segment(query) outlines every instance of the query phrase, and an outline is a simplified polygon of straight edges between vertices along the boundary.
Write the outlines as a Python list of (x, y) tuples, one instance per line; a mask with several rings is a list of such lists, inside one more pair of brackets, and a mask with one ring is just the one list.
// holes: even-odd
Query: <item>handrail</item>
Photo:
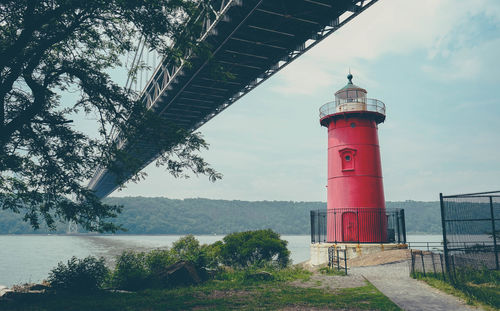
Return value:
[(383, 102), (376, 99), (367, 98), (363, 97), (358, 98), (338, 99), (334, 101), (327, 103), (320, 107), (319, 112), (320, 119), (325, 117), (336, 113), (358, 111), (363, 111), (376, 112), (381, 114), (385, 116), (386, 110), (385, 105)]

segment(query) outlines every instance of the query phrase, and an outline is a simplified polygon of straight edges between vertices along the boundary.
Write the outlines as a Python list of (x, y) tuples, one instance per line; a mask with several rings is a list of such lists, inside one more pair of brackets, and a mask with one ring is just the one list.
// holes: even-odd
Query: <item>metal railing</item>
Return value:
[(339, 99), (327, 103), (320, 107), (319, 112), (320, 119), (321, 118), (337, 113), (357, 111), (366, 111), (379, 113), (385, 116), (386, 112), (385, 104), (381, 101), (375, 99), (360, 97), (359, 98)]
[(347, 270), (348, 266), (347, 265), (347, 252), (345, 248), (341, 249), (337, 247), (332, 246), (328, 248), (328, 267), (331, 269), (335, 269), (338, 271), (344, 270), (345, 275), (347, 275)]
[(443, 243), (441, 242), (426, 242), (415, 241), (411, 242), (407, 242), (408, 246), (409, 249), (420, 250), (424, 250), (429, 252), (431, 251), (438, 252), (442, 252), (443, 250)]
[[(405, 222), (404, 209), (381, 209), (359, 208), (341, 208), (329, 211), (323, 210), (314, 210), (310, 211), (311, 229), (311, 243), (337, 243), (346, 240), (343, 234), (345, 233), (342, 227), (343, 218), (345, 214), (350, 214), (353, 218), (355, 226), (353, 233), (354, 239), (348, 239), (353, 243), (389, 243), (406, 244), (406, 227)], [(375, 228), (369, 232), (369, 238), (370, 242), (364, 242), (361, 236), (360, 232), (366, 232), (365, 227)], [(327, 224), (330, 224), (330, 237), (327, 236)], [(386, 228), (386, 232), (383, 232), (382, 228)]]

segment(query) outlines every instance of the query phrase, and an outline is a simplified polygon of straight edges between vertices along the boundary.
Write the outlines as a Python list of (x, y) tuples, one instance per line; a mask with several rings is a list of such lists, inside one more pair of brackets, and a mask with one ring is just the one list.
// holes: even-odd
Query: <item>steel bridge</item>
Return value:
[[(146, 106), (164, 119), (190, 131), (194, 131), (239, 99), (369, 7), (378, 1), (340, 0), (212, 0), (209, 14), (204, 14), (203, 31), (199, 40), (208, 43), (213, 57), (210, 61), (221, 66), (235, 78), (223, 79), (214, 78), (206, 61), (187, 56), (190, 66), (183, 62), (176, 64), (168, 58), (163, 58), (141, 93), (141, 99)], [(160, 152), (157, 148), (143, 141), (139, 137), (133, 141), (123, 142), (120, 147), (125, 151), (132, 153), (143, 164), (137, 170), (124, 172), (128, 179), (157, 158)], [(119, 187), (116, 176), (105, 168), (98, 168), (88, 186), (102, 199)]]

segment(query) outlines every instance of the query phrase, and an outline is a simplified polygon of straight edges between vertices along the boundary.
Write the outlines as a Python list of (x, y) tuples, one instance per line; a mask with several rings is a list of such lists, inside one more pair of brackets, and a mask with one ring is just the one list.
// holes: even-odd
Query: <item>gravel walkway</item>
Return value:
[(434, 311), (451, 310), (455, 311), (470, 310), (480, 310), (467, 305), (455, 297), (444, 293), (422, 282), (409, 277), (409, 266), (407, 261), (382, 265), (363, 267), (352, 267), (349, 272), (355, 275), (362, 275), (383, 293), (401, 308), (408, 311)]

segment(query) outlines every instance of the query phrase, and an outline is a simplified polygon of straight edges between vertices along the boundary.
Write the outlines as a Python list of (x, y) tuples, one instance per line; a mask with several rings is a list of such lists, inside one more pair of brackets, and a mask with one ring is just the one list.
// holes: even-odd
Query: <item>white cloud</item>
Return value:
[(277, 81), (274, 91), (284, 95), (307, 95), (331, 85), (331, 81), (333, 80), (333, 76), (330, 72), (330, 70), (325, 70), (321, 63), (304, 58), (306, 59), (298, 60), (288, 66), (276, 77), (278, 81)]
[(493, 45), (489, 42), (475, 42), (476, 46), (470, 46), (469, 42), (479, 34), (479, 26), (472, 27), (471, 17), (484, 16), (500, 24), (500, 1), (490, 0), (464, 1), (446, 0), (383, 0), (375, 4), (315, 47), (304, 56), (287, 67), (275, 77), (275, 92), (284, 95), (307, 95), (333, 85), (342, 85), (347, 70), (350, 66), (357, 81), (364, 85), (377, 86), (377, 78), (365, 69), (358, 71), (361, 62), (371, 62), (380, 57), (392, 54), (409, 54), (415, 51), (425, 52), (429, 62), (435, 61), (437, 64), (422, 64), (421, 69), (438, 80), (452, 80), (477, 77), (485, 62), (481, 56), (485, 53), (498, 51), (497, 45)]

